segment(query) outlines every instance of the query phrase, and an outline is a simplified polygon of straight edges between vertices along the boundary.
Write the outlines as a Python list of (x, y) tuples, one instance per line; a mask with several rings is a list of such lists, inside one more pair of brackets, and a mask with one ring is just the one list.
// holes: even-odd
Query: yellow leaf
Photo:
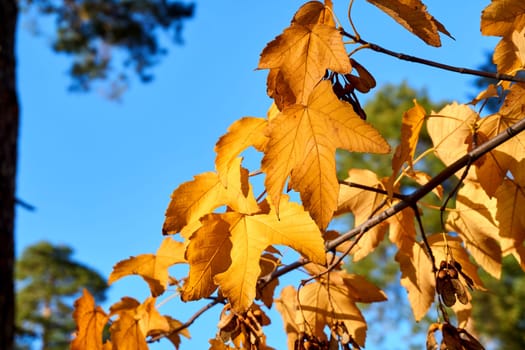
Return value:
[(111, 327), (111, 339), (115, 349), (148, 349), (145, 338), (152, 334), (158, 334), (158, 332), (167, 332), (170, 328), (168, 320), (158, 312), (155, 306), (155, 298), (150, 297), (141, 304), (130, 298), (125, 299), (111, 307), (112, 313), (118, 313), (119, 317), (113, 323)]
[[(360, 225), (376, 213), (382, 203), (388, 196), (359, 188), (344, 185), (340, 185), (338, 204), (336, 215), (340, 215), (344, 213), (351, 212), (354, 217), (354, 226)], [(383, 240), (387, 227), (387, 222), (377, 225), (365, 233), (354, 246), (351, 251), (352, 258), (354, 262), (361, 260), (373, 251)], [(344, 181), (367, 186), (373, 188), (384, 189), (383, 185), (377, 178), (376, 174), (369, 170), (361, 169), (349, 169), (349, 177)]]
[(434, 300), (435, 292), (435, 282), (432, 264), (423, 247), (415, 241), (412, 247), (407, 247), (397, 253), (395, 259), (399, 264), (401, 272), (401, 285), (408, 291), (408, 298), (411, 305), (415, 320), (419, 321), (424, 317)]
[(376, 6), (390, 16), (400, 24), (428, 44), (437, 47), (441, 46), (441, 42), (439, 32), (451, 37), (450, 33), (447, 31), (443, 25), (427, 12), (427, 7), (419, 0), (366, 0)]
[(108, 282), (110, 284), (123, 277), (129, 275), (140, 275), (148, 284), (153, 296), (157, 296), (163, 293), (167, 287), (168, 279), (168, 268), (175, 264), (187, 262), (184, 257), (185, 248), (183, 243), (174, 240), (166, 237), (163, 241), (156, 254), (144, 254), (124, 260), (120, 261), (113, 267), (113, 271), (109, 277)]
[(300, 316), (304, 317), (305, 331), (322, 340), (326, 339), (324, 332), (326, 326), (330, 327), (337, 322), (343, 323), (348, 333), (357, 344), (364, 346), (366, 335), (367, 325), (363, 316), (352, 298), (351, 292), (347, 286), (328, 286), (319, 282), (315, 282), (306, 285), (299, 291)]
[(122, 313), (118, 319), (114, 321), (110, 328), (111, 338), (113, 345), (113, 349), (124, 350), (148, 350), (148, 346), (146, 342), (144, 332), (143, 334), (139, 326), (139, 320), (135, 319), (133, 315), (129, 313)]
[(171, 201), (166, 212), (166, 219), (164, 223), (163, 230), (163, 234), (173, 234), (179, 232), (187, 225), (192, 225), (206, 214), (210, 213), (215, 209), (221, 206), (226, 205), (241, 213), (252, 213), (259, 210), (248, 181), (248, 174), (246, 170), (240, 166), (241, 158), (237, 158), (231, 162), (226, 178), (227, 178), (228, 187), (226, 188), (220, 180), (218, 174), (213, 172), (208, 172), (195, 176), (194, 180), (185, 183), (180, 186), (173, 192)]
[(103, 330), (109, 320), (109, 316), (104, 312), (100, 306), (95, 306), (95, 302), (93, 296), (85, 289), (83, 289), (83, 295), (75, 301), (74, 305), (73, 318), (77, 326), (76, 334), (71, 344), (71, 350), (83, 350), (87, 349), (98, 350), (103, 350), (104, 346), (102, 342)]
[(300, 103), (305, 104), (311, 92), (328, 70), (344, 74), (351, 72), (351, 66), (343, 42), (341, 33), (335, 27), (332, 22), (321, 19), (320, 21), (315, 19), (326, 18), (324, 14), (324, 7), (307, 3), (298, 12), (291, 25), (283, 33), (268, 44), (261, 54), (258, 69), (278, 69), (278, 73), (273, 73), (268, 85), (269, 90), (278, 91), (280, 86), (285, 85), (284, 90), (295, 97), (295, 101), (292, 100), (288, 103)]
[(221, 215), (222, 219), (228, 222), (232, 245), (231, 254), (231, 264), (225, 272), (215, 275), (214, 282), (219, 285), (222, 292), (229, 300), (235, 312), (245, 312), (251, 305), (256, 295), (256, 284), (261, 272), (259, 262), (263, 251), (270, 245), (283, 245), (291, 247), (313, 262), (324, 264), (326, 260), (323, 239), (318, 227), (300, 205), (283, 200), (280, 205), (279, 217), (277, 217), (274, 207), (269, 214), (261, 214), (248, 216), (235, 213), (226, 213)]
[(265, 145), (268, 139), (265, 134), (264, 131), (267, 126), (267, 120), (261, 118), (249, 117), (245, 117), (236, 121), (228, 128), (228, 132), (219, 139), (215, 147), (215, 150), (217, 154), (215, 162), (217, 171), (222, 184), (226, 187), (228, 186), (228, 176), (229, 170), (236, 161), (236, 157), (240, 155), (242, 151), (252, 146), (259, 151), (263, 151)]
[[(273, 305), (275, 288), (279, 285), (279, 281), (276, 277), (266, 285), (263, 289), (257, 288), (257, 293), (256, 297), (258, 300), (262, 300), (265, 305), (269, 308)], [(261, 256), (260, 263), (261, 272), (260, 277), (265, 276), (275, 271), (280, 264), (280, 259), (277, 257), (269, 253), (266, 253)]]
[(515, 242), (513, 246), (522, 246), (525, 241), (525, 215), (523, 215), (523, 210), (525, 203), (525, 199), (524, 188), (509, 180), (505, 180), (502, 185), (498, 190), (496, 196), (498, 203), (496, 217), (500, 224), (500, 236), (511, 239)]
[(230, 253), (232, 246), (230, 239), (229, 228), (229, 224), (218, 214), (209, 214), (202, 219), (202, 227), (192, 235), (186, 253), (186, 257), (190, 266), (189, 274), (182, 291), (181, 296), (183, 301), (196, 300), (210, 296), (217, 287), (213, 279), (216, 274), (223, 272), (228, 268), (231, 263)]
[(447, 216), (446, 229), (457, 232), (478, 264), (494, 277), (499, 278), (501, 271), (501, 250), (498, 240), (499, 235), (498, 224), (495, 217), (495, 211), (497, 204), (496, 198), (489, 198), (480, 185), (472, 181), (465, 181), (464, 185), (458, 192), (456, 203), (456, 209)]
[(525, 26), (525, 4), (519, 0), (495, 0), (483, 10), (481, 20), (481, 31), (483, 35), (498, 36), (503, 37), (496, 47), (493, 58), (494, 62), (498, 67), (498, 72), (513, 74), (517, 69), (522, 68), (525, 63), (523, 56), (525, 53), (523, 46), (523, 30)]
[[(429, 117), (427, 124), (428, 133), (432, 140), (435, 152), (445, 165), (449, 165), (467, 153), (469, 146), (467, 142), (471, 137), (475, 124), (478, 119), (478, 114), (466, 105), (460, 105), (454, 103), (446, 106), (440, 111), (436, 113), (432, 113)], [(462, 170), (455, 175), (461, 176)]]
[(287, 336), (288, 350), (295, 350), (295, 343), (299, 336), (301, 329), (304, 329), (304, 325), (297, 325), (298, 317), (298, 312), (297, 293), (294, 287), (288, 286), (281, 290), (280, 298), (275, 300), (275, 305), (277, 310), (281, 315)]
[(273, 202), (278, 203), (287, 178), (291, 173), (291, 186), (300, 193), (304, 205), (322, 230), (326, 228), (336, 208), (339, 186), (336, 175), (335, 162), (335, 148), (342, 148), (352, 151), (363, 152), (386, 153), (390, 150), (388, 144), (374, 128), (362, 120), (347, 103), (339, 101), (333, 92), (329, 81), (323, 81), (318, 85), (310, 96), (307, 106), (295, 105), (286, 108), (270, 123), (269, 132), (270, 137), (262, 163), (262, 170), (267, 174), (265, 185)]
[(411, 247), (416, 239), (415, 220), (415, 216), (414, 211), (410, 208), (405, 208), (400, 212), (386, 220), (390, 226), (389, 237), (391, 242), (395, 243), (398, 249), (402, 250), (406, 247)]
[(389, 182), (389, 190), (393, 190), (394, 181), (402, 166), (406, 161), (409, 167), (413, 168), (413, 160), (421, 128), (426, 115), (424, 108), (422, 107), (414, 100), (415, 106), (411, 108), (403, 114), (402, 118), (401, 137), (400, 135), (401, 142), (395, 150), (392, 162), (392, 168), (393, 172)]
[(333, 11), (331, 3), (326, 5), (318, 1), (309, 1), (302, 6), (293, 17), (292, 23), (304, 25), (313, 24), (318, 24), (318, 23), (336, 26), (332, 16)]

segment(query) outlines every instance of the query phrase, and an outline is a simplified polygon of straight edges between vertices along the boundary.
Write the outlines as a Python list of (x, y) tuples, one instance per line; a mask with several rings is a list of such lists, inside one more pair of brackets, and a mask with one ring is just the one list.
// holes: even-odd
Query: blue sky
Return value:
[[(29, 245), (42, 240), (73, 246), (76, 258), (108, 276), (114, 263), (133, 255), (155, 252), (162, 239), (161, 228), (171, 191), (197, 174), (214, 168), (214, 144), (232, 122), (243, 116), (264, 116), (271, 102), (265, 93), (266, 71), (255, 71), (260, 53), (266, 44), (285, 28), (302, 1), (230, 1), (197, 1), (195, 17), (186, 23), (184, 30), (185, 46), (169, 47), (170, 52), (153, 71), (155, 78), (152, 83), (142, 84), (135, 79), (120, 103), (109, 102), (96, 92), (89, 94), (72, 94), (67, 92), (70, 58), (52, 53), (46, 35), (35, 37), (23, 28), (25, 16), (21, 17), (18, 35), (18, 84), (21, 103), (21, 128), (19, 158), (18, 197), (38, 208), (34, 213), (18, 208), (16, 226), (17, 254)], [(428, 4), (431, 13), (446, 26), (456, 40), (443, 37), (443, 48), (430, 48), (366, 1), (356, 0), (353, 9), (354, 22), (363, 38), (393, 50), (440, 61), (453, 65), (474, 68), (485, 61), (485, 52), (494, 47), (496, 38), (481, 37), (479, 30), (480, 13), (489, 1), (467, 1), (439, 0)], [(405, 62), (363, 50), (354, 57), (375, 76), (379, 86), (406, 80), (415, 88), (426, 88), (433, 100), (454, 99), (464, 103), (476, 92), (472, 86), (473, 78)], [(109, 293), (108, 305), (127, 295), (143, 300), (148, 294), (147, 285), (135, 276), (115, 282)], [(207, 340), (216, 333), (217, 309), (190, 328), (193, 338), (181, 348), (207, 348)], [(171, 301), (161, 310), (184, 322), (198, 306)], [(285, 341), (280, 320), (275, 315), (269, 333), (269, 345), (283, 349)], [(336, 12), (345, 29), (350, 29), (346, 16), (346, 1), (336, 1)], [(159, 349), (171, 348), (166, 341), (154, 346)]]

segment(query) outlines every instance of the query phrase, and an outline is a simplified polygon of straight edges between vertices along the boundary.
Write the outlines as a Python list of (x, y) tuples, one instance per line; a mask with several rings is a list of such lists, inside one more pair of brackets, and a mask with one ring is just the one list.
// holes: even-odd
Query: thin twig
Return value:
[(500, 80), (516, 82), (525, 82), (525, 79), (510, 75), (471, 69), (453, 66), (422, 58), (392, 51), (376, 44), (367, 41), (361, 38), (347, 32), (341, 29), (341, 33), (345, 36), (373, 50), (402, 60), (422, 64), (433, 67), (462, 74), (466, 74), (470, 75), (479, 76), (496, 80)]
[(216, 305), (220, 303), (224, 303), (224, 298), (214, 298), (211, 302), (207, 304), (190, 317), (185, 323), (174, 329), (168, 332), (164, 332), (159, 334), (151, 338), (146, 342), (151, 343), (158, 341), (163, 338), (179, 332), (189, 327), (203, 314), (210, 309)]

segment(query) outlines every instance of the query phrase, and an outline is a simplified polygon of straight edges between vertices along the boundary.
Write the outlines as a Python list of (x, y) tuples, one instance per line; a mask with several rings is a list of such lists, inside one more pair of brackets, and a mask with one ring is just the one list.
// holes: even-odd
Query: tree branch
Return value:
[(402, 60), (422, 64), (433, 67), (462, 74), (466, 74), (488, 78), (496, 80), (500, 80), (516, 82), (525, 82), (525, 79), (505, 74), (496, 73), (453, 66), (425, 59), (418, 57), (396, 52), (382, 47), (376, 44), (367, 41), (357, 36), (351, 34), (341, 29), (341, 33), (345, 36), (353, 40), (357, 43), (364, 45), (373, 50)]
[[(326, 242), (325, 247), (327, 252), (332, 251), (340, 245), (358, 235), (368, 231), (377, 225), (406, 208), (414, 205), (422, 198), (458, 171), (469, 164), (471, 164), (484, 155), (508, 140), (517, 135), (525, 129), (525, 118), (519, 121), (491, 139), (477, 147), (462, 157), (446, 168), (424, 185), (401, 201), (377, 215), (365, 221), (365, 222), (333, 240)], [(309, 262), (306, 258), (302, 258), (297, 261), (275, 270), (271, 273), (260, 278), (258, 284), (263, 287), (272, 280), (281, 276)]]

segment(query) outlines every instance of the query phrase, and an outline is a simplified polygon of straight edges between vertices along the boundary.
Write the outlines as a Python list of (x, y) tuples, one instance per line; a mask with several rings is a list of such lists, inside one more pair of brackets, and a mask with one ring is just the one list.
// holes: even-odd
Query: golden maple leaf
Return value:
[(155, 298), (150, 297), (141, 304), (136, 300), (132, 298), (124, 298), (119, 302), (115, 303), (110, 309), (112, 314), (118, 314), (118, 318), (111, 324), (111, 339), (118, 349), (130, 350), (135, 349), (144, 350), (148, 349), (145, 337), (160, 332), (166, 332), (170, 330), (170, 325), (167, 319), (159, 313), (155, 306)]
[(483, 35), (496, 36), (501, 36), (502, 38), (496, 47), (493, 56), (493, 61), (497, 65), (499, 73), (514, 74), (518, 69), (522, 69), (525, 65), (525, 48), (523, 36), (525, 27), (525, 4), (520, 0), (494, 0), (482, 11), (481, 22), (481, 31)]
[(344, 46), (341, 33), (335, 27), (329, 11), (325, 11), (324, 4), (307, 3), (299, 10), (291, 24), (283, 33), (267, 45), (261, 54), (258, 69), (269, 69), (273, 70), (268, 77), (268, 91), (281, 109), (287, 105), (295, 103), (305, 104), (311, 92), (328, 70), (344, 74), (351, 72), (351, 65)]
[[(386, 203), (382, 203), (387, 197), (386, 195), (342, 184), (339, 191), (338, 206), (335, 215), (351, 212), (354, 217), (354, 226), (358, 226), (367, 220), (381, 209)], [(355, 262), (361, 260), (373, 251), (383, 240), (388, 226), (386, 222), (382, 222), (372, 228), (363, 235), (351, 250), (352, 260)], [(383, 185), (372, 171), (364, 169), (350, 169), (348, 173), (349, 175), (345, 180), (346, 182), (355, 183), (373, 188), (384, 189)]]
[(416, 321), (420, 320), (424, 317), (434, 300), (435, 296), (435, 282), (432, 264), (423, 247), (415, 241), (412, 246), (405, 245), (402, 250), (399, 250), (394, 259), (399, 263), (401, 272), (401, 285), (408, 291), (408, 298)]
[[(430, 114), (427, 124), (428, 132), (434, 146), (434, 150), (437, 155), (443, 162), (447, 166), (466, 154), (469, 148), (468, 141), (471, 137), (477, 120), (479, 115), (467, 105), (453, 103), (445, 106), (440, 112)], [(456, 174), (460, 178), (461, 172)]]
[(95, 302), (93, 296), (85, 289), (83, 289), (83, 293), (81, 297), (76, 300), (74, 304), (73, 318), (77, 326), (76, 334), (71, 344), (71, 350), (86, 350), (84, 349), (101, 350), (105, 349), (102, 341), (103, 331), (110, 317), (104, 312), (100, 306), (95, 306)]
[(184, 257), (185, 247), (183, 243), (174, 240), (168, 237), (164, 239), (156, 254), (143, 254), (118, 262), (113, 268), (113, 270), (109, 277), (108, 282), (110, 284), (123, 277), (129, 275), (140, 275), (148, 284), (153, 296), (157, 296), (163, 293), (167, 287), (169, 275), (168, 274), (168, 268), (175, 264), (187, 262)]
[(263, 150), (268, 139), (264, 132), (267, 126), (267, 120), (261, 118), (249, 117), (245, 117), (236, 121), (228, 128), (228, 132), (219, 139), (215, 146), (216, 156), (215, 164), (220, 180), (225, 187), (228, 187), (228, 179), (229, 169), (233, 166), (238, 166), (235, 160), (244, 150), (251, 146), (259, 151)]
[(324, 264), (326, 260), (323, 239), (320, 231), (314, 222), (299, 204), (285, 200), (280, 203), (279, 218), (274, 207), (268, 214), (248, 215), (241, 215), (234, 213), (227, 213), (222, 216), (229, 224), (232, 244), (231, 255), (232, 262), (226, 271), (216, 275), (214, 280), (220, 287), (221, 291), (230, 301), (234, 310), (241, 312), (250, 307), (256, 295), (256, 284), (261, 272), (259, 263), (262, 252), (270, 245), (284, 245), (292, 248), (308, 259), (319, 264)]
[(396, 148), (392, 161), (392, 168), (393, 172), (389, 182), (389, 191), (393, 191), (393, 186), (395, 178), (401, 169), (402, 165), (407, 162), (413, 173), (413, 159), (415, 154), (417, 143), (419, 139), (419, 134), (424, 122), (426, 114), (425, 110), (414, 99), (414, 106), (404, 113), (402, 117), (402, 121), (401, 134), (400, 138), (401, 142)]
[(481, 266), (494, 277), (499, 278), (501, 271), (501, 249), (498, 242), (499, 238), (499, 234), (498, 223), (495, 217), (495, 211), (497, 200), (489, 197), (479, 184), (473, 181), (465, 181), (463, 186), (459, 191), (457, 195), (456, 208), (448, 215), (446, 225), (448, 230), (457, 232), (476, 261)]
[(390, 16), (409, 31), (411, 32), (428, 44), (437, 47), (441, 46), (441, 42), (439, 32), (451, 37), (450, 33), (446, 29), (441, 23), (428, 13), (427, 8), (420, 0), (366, 0), (376, 6)]
[(225, 205), (239, 212), (248, 214), (253, 213), (259, 210), (250, 185), (248, 181), (248, 172), (240, 166), (242, 158), (237, 158), (229, 163), (226, 177), (228, 185), (226, 188), (216, 172), (208, 172), (195, 176), (194, 180), (185, 183), (181, 185), (173, 192), (171, 201), (166, 212), (166, 219), (163, 226), (163, 234), (173, 234), (182, 230), (187, 226), (191, 228), (182, 233), (187, 238), (198, 226), (201, 217), (211, 212), (218, 207)]
[(324, 332), (325, 327), (332, 327), (338, 324), (343, 324), (346, 332), (359, 346), (364, 346), (367, 326), (364, 318), (355, 302), (374, 302), (386, 300), (386, 294), (362, 277), (357, 275), (349, 274), (343, 271), (337, 271), (328, 273), (334, 276), (327, 276), (322, 280), (307, 284), (298, 291), (299, 309), (298, 316), (300, 324), (307, 324), (305, 331), (322, 340), (327, 338)]
[(287, 107), (269, 123), (269, 139), (262, 162), (262, 170), (267, 174), (265, 185), (273, 202), (278, 203), (287, 178), (291, 174), (291, 186), (301, 194), (301, 200), (314, 219), (322, 229), (326, 228), (337, 206), (339, 186), (336, 175), (335, 160), (335, 148), (342, 148), (350, 151), (380, 153), (387, 153), (390, 149), (386, 141), (372, 126), (361, 119), (354, 111), (350, 105), (337, 99), (328, 81), (321, 81), (310, 95), (307, 106), (295, 105)]
[(525, 203), (525, 197), (523, 185), (510, 180), (505, 180), (496, 193), (497, 203), (497, 208), (496, 217), (500, 224), (500, 236), (504, 238), (512, 240), (512, 246), (516, 249), (523, 246), (525, 239), (525, 217), (523, 214), (523, 210)]

